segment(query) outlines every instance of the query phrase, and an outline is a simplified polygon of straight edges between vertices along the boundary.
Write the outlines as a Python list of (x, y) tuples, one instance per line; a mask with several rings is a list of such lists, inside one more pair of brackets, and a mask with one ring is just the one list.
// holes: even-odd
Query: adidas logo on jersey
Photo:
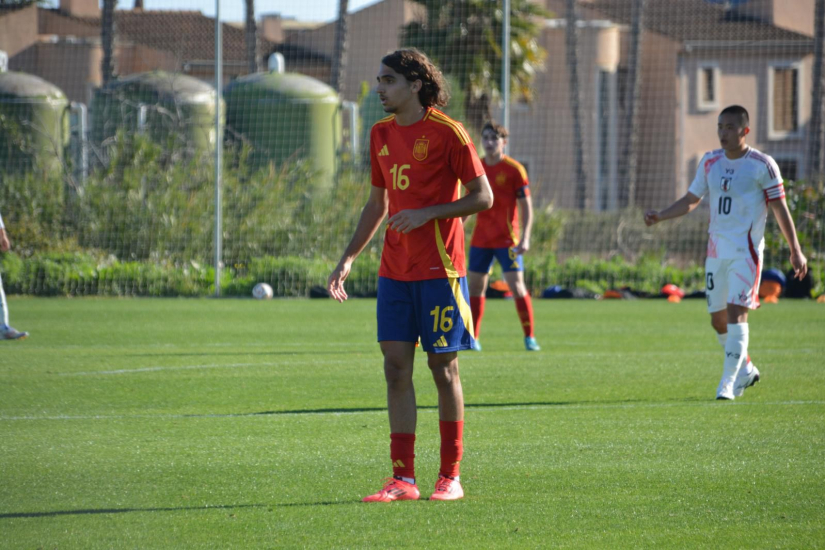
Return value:
[(385, 144), (382, 148), (378, 154), (378, 156), (389, 156), (389, 153), (387, 145)]
[(448, 346), (448, 344), (446, 340), (443, 335), (440, 338), (433, 343), (433, 347), (437, 347), (439, 348)]

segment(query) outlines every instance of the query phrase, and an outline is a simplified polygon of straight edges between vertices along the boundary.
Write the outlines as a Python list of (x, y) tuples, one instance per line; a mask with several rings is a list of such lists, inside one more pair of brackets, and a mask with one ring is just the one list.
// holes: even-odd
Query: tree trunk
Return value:
[(585, 168), (583, 134), (581, 118), (580, 91), (578, 71), (579, 54), (578, 49), (578, 34), (576, 8), (576, 0), (566, 0), (566, 57), (568, 69), (571, 112), (573, 120), (574, 139), (575, 187), (576, 191), (575, 202), (577, 209), (585, 210), (587, 202), (587, 182)]
[(635, 206), (636, 199), (638, 172), (637, 168), (639, 135), (638, 126), (638, 109), (642, 80), (641, 61), (644, 14), (647, 0), (633, 0), (632, 10), (631, 37), (629, 56), (628, 87), (629, 92), (624, 131), (621, 178), (619, 202), (621, 207)]
[(259, 54), (259, 45), (256, 21), (255, 18), (255, 0), (245, 0), (246, 8), (245, 35), (245, 39), (247, 66), (248, 73), (255, 73), (262, 70), (261, 56)]
[(825, 7), (825, 0), (816, 0), (814, 31), (815, 38), (813, 75), (814, 83), (812, 98), (812, 110), (809, 131), (808, 167), (807, 172), (809, 181), (818, 183), (822, 185), (825, 181), (825, 58)]
[(115, 32), (114, 15), (116, 0), (104, 0), (103, 5), (101, 21), (101, 42), (103, 53), (101, 64), (102, 85), (104, 86), (109, 83), (113, 76), (114, 72), (114, 64), (113, 49)]
[(345, 90), (344, 82), (346, 69), (348, 42), (348, 0), (339, 0), (339, 10), (335, 33), (335, 40), (331, 78), (331, 85), (339, 94), (342, 98)]

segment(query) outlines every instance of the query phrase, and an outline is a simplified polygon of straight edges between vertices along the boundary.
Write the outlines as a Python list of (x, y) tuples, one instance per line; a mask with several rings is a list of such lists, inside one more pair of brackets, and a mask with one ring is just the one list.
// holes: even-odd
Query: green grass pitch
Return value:
[[(750, 352), (764, 379), (734, 403), (713, 400), (723, 358), (702, 301), (534, 301), (539, 353), (525, 353), (513, 302), (489, 300), (482, 333), (483, 352), (459, 355), (467, 408), (462, 479), (467, 497), (459, 502), (360, 503), (391, 472), (381, 355), (375, 340), (374, 300), (351, 300), (343, 305), (323, 300), (47, 299), (11, 298), (12, 324), (33, 334), (26, 342), (0, 342), (0, 546), (7, 548), (630, 548), (825, 548), (825, 305), (785, 300), (752, 313)], [(423, 498), (431, 493), (439, 463), (436, 394), (422, 353), (418, 354), (415, 378), (419, 409), (416, 467)]]

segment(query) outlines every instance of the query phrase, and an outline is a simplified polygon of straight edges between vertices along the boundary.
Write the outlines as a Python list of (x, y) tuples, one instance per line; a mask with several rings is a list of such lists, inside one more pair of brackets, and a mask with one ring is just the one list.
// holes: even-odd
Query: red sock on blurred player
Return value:
[(470, 296), (470, 303), (474, 326), (474, 338), (478, 339), (479, 338), (481, 322), (484, 314), (485, 303), (486, 299), (484, 296)]
[(516, 298), (515, 301), (516, 307), (524, 333), (525, 337), (533, 337), (533, 312), (531, 299), (529, 294), (521, 298)]

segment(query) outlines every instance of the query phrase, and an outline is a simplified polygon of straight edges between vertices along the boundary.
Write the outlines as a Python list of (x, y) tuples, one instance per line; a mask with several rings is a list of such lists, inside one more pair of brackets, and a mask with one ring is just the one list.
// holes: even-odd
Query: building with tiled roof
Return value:
[[(734, 8), (701, 0), (647, 0), (644, 18), (641, 97), (639, 101), (637, 207), (657, 207), (685, 193), (703, 153), (718, 146), (715, 128), (719, 111), (727, 105), (742, 104), (751, 114), (750, 144), (775, 157), (787, 179), (804, 178), (807, 159), (806, 134), (811, 112), (813, 77), (813, 0), (753, 0)], [(585, 151), (585, 208), (608, 211), (619, 206), (620, 162), (624, 144), (626, 107), (629, 99), (629, 44), (632, 0), (579, 0), (580, 49), (579, 70)], [(558, 18), (547, 21), (540, 42), (549, 53), (544, 71), (538, 74), (535, 83), (537, 101), (532, 105), (514, 105), (511, 115), (510, 153), (529, 165), (539, 202), (550, 202), (563, 207), (578, 207), (577, 182), (573, 161), (575, 157), (565, 38), (565, 0), (545, 0), (545, 6)]]
[[(95, 0), (62, 0), (60, 8), (48, 9), (34, 5), (0, 10), (0, 48), (9, 54), (9, 69), (38, 75), (62, 88), (71, 100), (87, 103), (91, 96), (91, 90), (101, 84), (100, 11)], [(147, 11), (137, 10), (115, 10), (115, 74), (123, 75), (157, 69), (182, 72), (209, 81), (214, 80), (215, 20), (195, 11)], [(226, 82), (249, 72), (246, 57), (245, 30), (223, 22), (222, 27), (223, 53), (223, 74)], [(259, 52), (270, 53), (277, 45), (264, 38), (259, 38)]]

